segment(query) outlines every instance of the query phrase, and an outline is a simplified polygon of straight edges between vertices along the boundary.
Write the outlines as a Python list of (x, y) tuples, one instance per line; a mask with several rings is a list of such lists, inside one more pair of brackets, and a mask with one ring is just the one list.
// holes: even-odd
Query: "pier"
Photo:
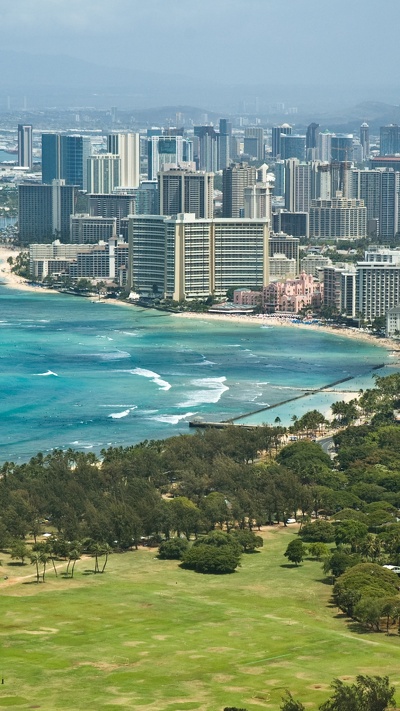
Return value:
[[(319, 393), (328, 392), (335, 393), (335, 392), (344, 394), (346, 392), (357, 394), (359, 390), (336, 390), (335, 387), (340, 384), (350, 381), (359, 376), (355, 375), (346, 377), (315, 389), (307, 390), (301, 394), (278, 402), (272, 405), (255, 410), (248, 413), (236, 416), (226, 421), (218, 422), (206, 421), (201, 419), (188, 421), (189, 427), (194, 428), (211, 428), (222, 429), (233, 425), (251, 429), (261, 426), (262, 425), (250, 425), (240, 424), (240, 420), (259, 413), (268, 411), (281, 406), (304, 398)], [(385, 363), (371, 367), (371, 370), (378, 370), (385, 367)]]

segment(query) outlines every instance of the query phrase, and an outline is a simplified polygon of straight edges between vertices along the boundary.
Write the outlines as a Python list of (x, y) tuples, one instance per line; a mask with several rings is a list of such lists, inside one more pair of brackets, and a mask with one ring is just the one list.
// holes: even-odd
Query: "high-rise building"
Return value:
[(292, 131), (292, 127), (288, 124), (283, 124), (272, 128), (272, 157), (281, 157), (281, 137), (284, 135), (291, 135)]
[(299, 237), (293, 237), (282, 232), (276, 233), (271, 231), (269, 239), (269, 253), (270, 257), (276, 254), (284, 254), (289, 259), (295, 260), (296, 266), (296, 274), (299, 270), (299, 263), (300, 241)]
[[(313, 122), (307, 127), (306, 138), (306, 149), (318, 149), (319, 124)], [(314, 159), (316, 158), (316, 154), (313, 158)]]
[(396, 124), (390, 124), (392, 125), (384, 126), (380, 127), (380, 156), (393, 156), (400, 153), (400, 127)]
[(338, 162), (351, 162), (353, 158), (353, 134), (333, 134), (331, 137), (331, 160)]
[(352, 239), (358, 239), (365, 238), (367, 233), (367, 209), (364, 204), (364, 200), (351, 199), (343, 197), (341, 193), (337, 192), (336, 197), (328, 200), (318, 199), (312, 200), (309, 212), (309, 233), (311, 238), (339, 239), (343, 238)]
[(108, 153), (119, 156), (120, 160), (120, 176), (118, 186), (126, 188), (138, 188), (140, 181), (140, 140), (139, 133), (113, 133), (108, 135), (107, 144)]
[(281, 152), (280, 154), (282, 159), (287, 160), (285, 159), (296, 158), (300, 161), (304, 161), (306, 157), (306, 137), (302, 135), (293, 135), (295, 134), (285, 135), (283, 134), (280, 140)]
[(151, 136), (148, 140), (148, 179), (153, 180), (157, 178), (157, 173), (167, 167), (181, 167), (186, 163), (191, 163), (193, 160), (193, 144), (179, 135), (173, 136)]
[(18, 126), (18, 166), (28, 168), (32, 168), (33, 164), (33, 155), (32, 132), (32, 125), (20, 124)]
[(262, 127), (245, 127), (244, 144), (244, 151), (245, 155), (247, 155), (260, 161), (264, 159), (264, 131)]
[(309, 216), (308, 212), (292, 212), (281, 209), (273, 214), (272, 219), (273, 230), (276, 234), (282, 232), (297, 238), (309, 236)]
[(344, 313), (348, 316), (353, 317), (357, 314), (356, 303), (356, 269), (354, 265), (344, 264), (341, 266), (325, 266), (323, 270), (324, 296), (323, 300), (325, 306), (334, 306), (340, 314)]
[(232, 127), (231, 122), (227, 119), (220, 119), (219, 123), (218, 146), (218, 169), (223, 170), (229, 166), (231, 161), (231, 149)]
[(194, 129), (195, 144), (194, 159), (196, 163), (196, 167), (200, 170), (204, 170), (208, 172), (213, 172), (217, 170), (218, 164), (218, 150), (217, 133), (213, 126), (208, 125), (204, 126), (195, 126)]
[(214, 176), (212, 173), (183, 171), (178, 169), (158, 172), (158, 179), (159, 209), (160, 214), (172, 216), (181, 213), (186, 213), (195, 214), (196, 218), (204, 218), (208, 219), (213, 217), (213, 206)]
[(381, 171), (380, 201), (379, 222), (379, 233), (380, 241), (385, 242), (393, 242), (400, 230), (400, 173), (391, 170)]
[(63, 179), (67, 185), (74, 185), (83, 190), (87, 190), (87, 160), (91, 153), (91, 142), (89, 137), (77, 135), (42, 134), (42, 182), (49, 183), (55, 179)]
[(360, 127), (360, 141), (362, 152), (362, 161), (364, 162), (368, 160), (370, 155), (370, 143), (369, 126), (365, 121)]
[(116, 218), (104, 217), (95, 217), (88, 214), (76, 214), (70, 216), (70, 242), (77, 244), (95, 244), (101, 241), (106, 242), (111, 238), (116, 236)]
[(91, 217), (116, 218), (116, 235), (120, 237), (121, 231), (121, 221), (130, 215), (135, 213), (135, 195), (129, 194), (100, 194), (94, 195), (88, 194), (88, 203), (89, 213)]
[(325, 163), (330, 163), (332, 159), (332, 154), (331, 143), (333, 134), (327, 129), (318, 134), (318, 156), (319, 160)]
[(272, 210), (271, 206), (272, 198), (272, 187), (270, 182), (258, 182), (244, 188), (244, 217), (254, 219), (266, 219), (270, 222)]
[(381, 182), (382, 170), (368, 170), (352, 169), (351, 174), (351, 192), (349, 196), (355, 198), (364, 200), (367, 210), (367, 220), (379, 220), (380, 212)]
[(54, 237), (69, 241), (70, 231), (70, 215), (74, 213), (76, 195), (74, 187), (65, 185), (65, 181), (57, 180), (50, 185), (36, 184), (19, 184), (19, 238), (22, 243), (39, 242), (45, 242)]
[(121, 160), (119, 156), (113, 153), (109, 153), (90, 156), (87, 160), (87, 189), (90, 194), (107, 194), (112, 193), (115, 188), (120, 185), (121, 165)]
[(400, 304), (400, 263), (392, 263), (363, 261), (356, 264), (356, 313), (362, 313), (365, 318), (371, 320), (377, 317), (384, 316), (389, 310)]
[(129, 218), (130, 277), (129, 282), (132, 288), (141, 293), (163, 294), (167, 297), (179, 301), (183, 299), (205, 298), (212, 294), (223, 296), (229, 288), (238, 284), (248, 284), (260, 287), (268, 282), (269, 270), (268, 225), (266, 220), (225, 219), (197, 220), (193, 214), (180, 214), (175, 217), (137, 216)]
[(154, 215), (158, 214), (159, 208), (158, 185), (158, 180), (149, 180), (145, 181), (141, 181), (139, 188), (136, 190), (135, 201), (135, 209), (130, 212), (130, 214), (147, 215)]
[(274, 190), (274, 196), (285, 196), (285, 161), (279, 159), (276, 160), (272, 170), (275, 177)]
[(306, 212), (309, 210), (310, 202), (316, 195), (315, 190), (316, 168), (314, 163), (300, 163), (297, 158), (286, 160), (285, 175), (285, 208), (292, 212)]
[(227, 217), (238, 218), (244, 215), (244, 188), (255, 184), (257, 180), (257, 173), (255, 168), (243, 163), (239, 164), (233, 165), (223, 170), (223, 202), (222, 213), (223, 217)]

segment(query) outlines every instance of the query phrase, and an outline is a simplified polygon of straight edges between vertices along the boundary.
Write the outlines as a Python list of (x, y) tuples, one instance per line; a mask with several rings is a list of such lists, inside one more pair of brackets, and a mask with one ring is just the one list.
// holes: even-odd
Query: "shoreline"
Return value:
[[(176, 313), (165, 311), (165, 313), (181, 318), (207, 320), (211, 322), (220, 321), (231, 322), (239, 324), (246, 324), (275, 327), (296, 328), (303, 330), (311, 330), (337, 336), (342, 336), (374, 345), (380, 346), (391, 352), (394, 357), (390, 364), (400, 364), (400, 342), (386, 337), (378, 338), (369, 333), (361, 332), (357, 329), (345, 328), (336, 328), (326, 325), (295, 323), (290, 319), (284, 318), (277, 315), (253, 315), (217, 314), (190, 312), (180, 312)], [(0, 283), (5, 287), (25, 292), (49, 294), (63, 294), (59, 290), (37, 286), (28, 283), (26, 279), (15, 274), (11, 270), (11, 266), (6, 262), (9, 257), (16, 257), (21, 250), (0, 245)], [(93, 296), (87, 299), (94, 303), (116, 305), (120, 307), (137, 307), (137, 305), (129, 302), (115, 299), (98, 299)]]
[[(387, 350), (391, 351), (395, 357), (390, 364), (400, 363), (400, 342), (386, 337), (382, 338), (375, 337), (371, 334), (348, 328), (338, 329), (325, 325), (294, 323), (290, 320), (274, 315), (245, 315), (217, 314), (186, 312), (182, 312), (173, 314), (180, 318), (196, 319), (214, 321), (223, 321), (235, 323), (245, 323), (253, 325), (258, 324), (261, 326), (295, 328), (302, 330), (315, 331), (337, 336), (342, 336), (356, 340), (362, 341), (372, 345), (381, 346)], [(293, 314), (294, 319), (297, 315)]]

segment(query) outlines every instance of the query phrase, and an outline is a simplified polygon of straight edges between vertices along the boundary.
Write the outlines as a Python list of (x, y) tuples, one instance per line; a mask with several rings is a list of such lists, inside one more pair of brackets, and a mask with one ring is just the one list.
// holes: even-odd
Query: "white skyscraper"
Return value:
[(120, 171), (120, 180), (119, 187), (138, 188), (140, 181), (140, 144), (139, 133), (113, 133), (108, 136), (108, 152), (119, 156), (121, 162)]

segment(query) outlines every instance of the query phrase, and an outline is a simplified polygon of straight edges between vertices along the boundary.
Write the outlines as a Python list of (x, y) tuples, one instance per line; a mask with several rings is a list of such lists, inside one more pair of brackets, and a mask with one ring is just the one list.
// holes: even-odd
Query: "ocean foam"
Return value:
[(200, 389), (190, 393), (187, 400), (178, 404), (177, 407), (189, 407), (198, 406), (202, 404), (217, 403), (225, 392), (230, 388), (224, 384), (226, 381), (226, 376), (221, 377), (213, 378), (205, 378), (195, 379), (191, 381), (191, 385)]
[(52, 376), (59, 377), (56, 373), (50, 370), (47, 371), (43, 373), (33, 374), (36, 376), (44, 377), (48, 376)]
[(130, 408), (120, 412), (116, 413), (112, 413), (107, 417), (114, 419), (120, 419), (125, 417), (128, 416), (131, 410)]
[(196, 413), (192, 412), (188, 412), (181, 415), (160, 415), (152, 417), (148, 417), (147, 419), (165, 423), (167, 424), (171, 424), (175, 425), (179, 423), (179, 421), (186, 419), (188, 417), (194, 416)]
[(152, 371), (138, 367), (130, 371), (131, 374), (141, 376), (150, 379), (154, 384), (158, 385), (160, 390), (168, 391), (172, 387), (170, 383), (162, 379), (160, 375)]

